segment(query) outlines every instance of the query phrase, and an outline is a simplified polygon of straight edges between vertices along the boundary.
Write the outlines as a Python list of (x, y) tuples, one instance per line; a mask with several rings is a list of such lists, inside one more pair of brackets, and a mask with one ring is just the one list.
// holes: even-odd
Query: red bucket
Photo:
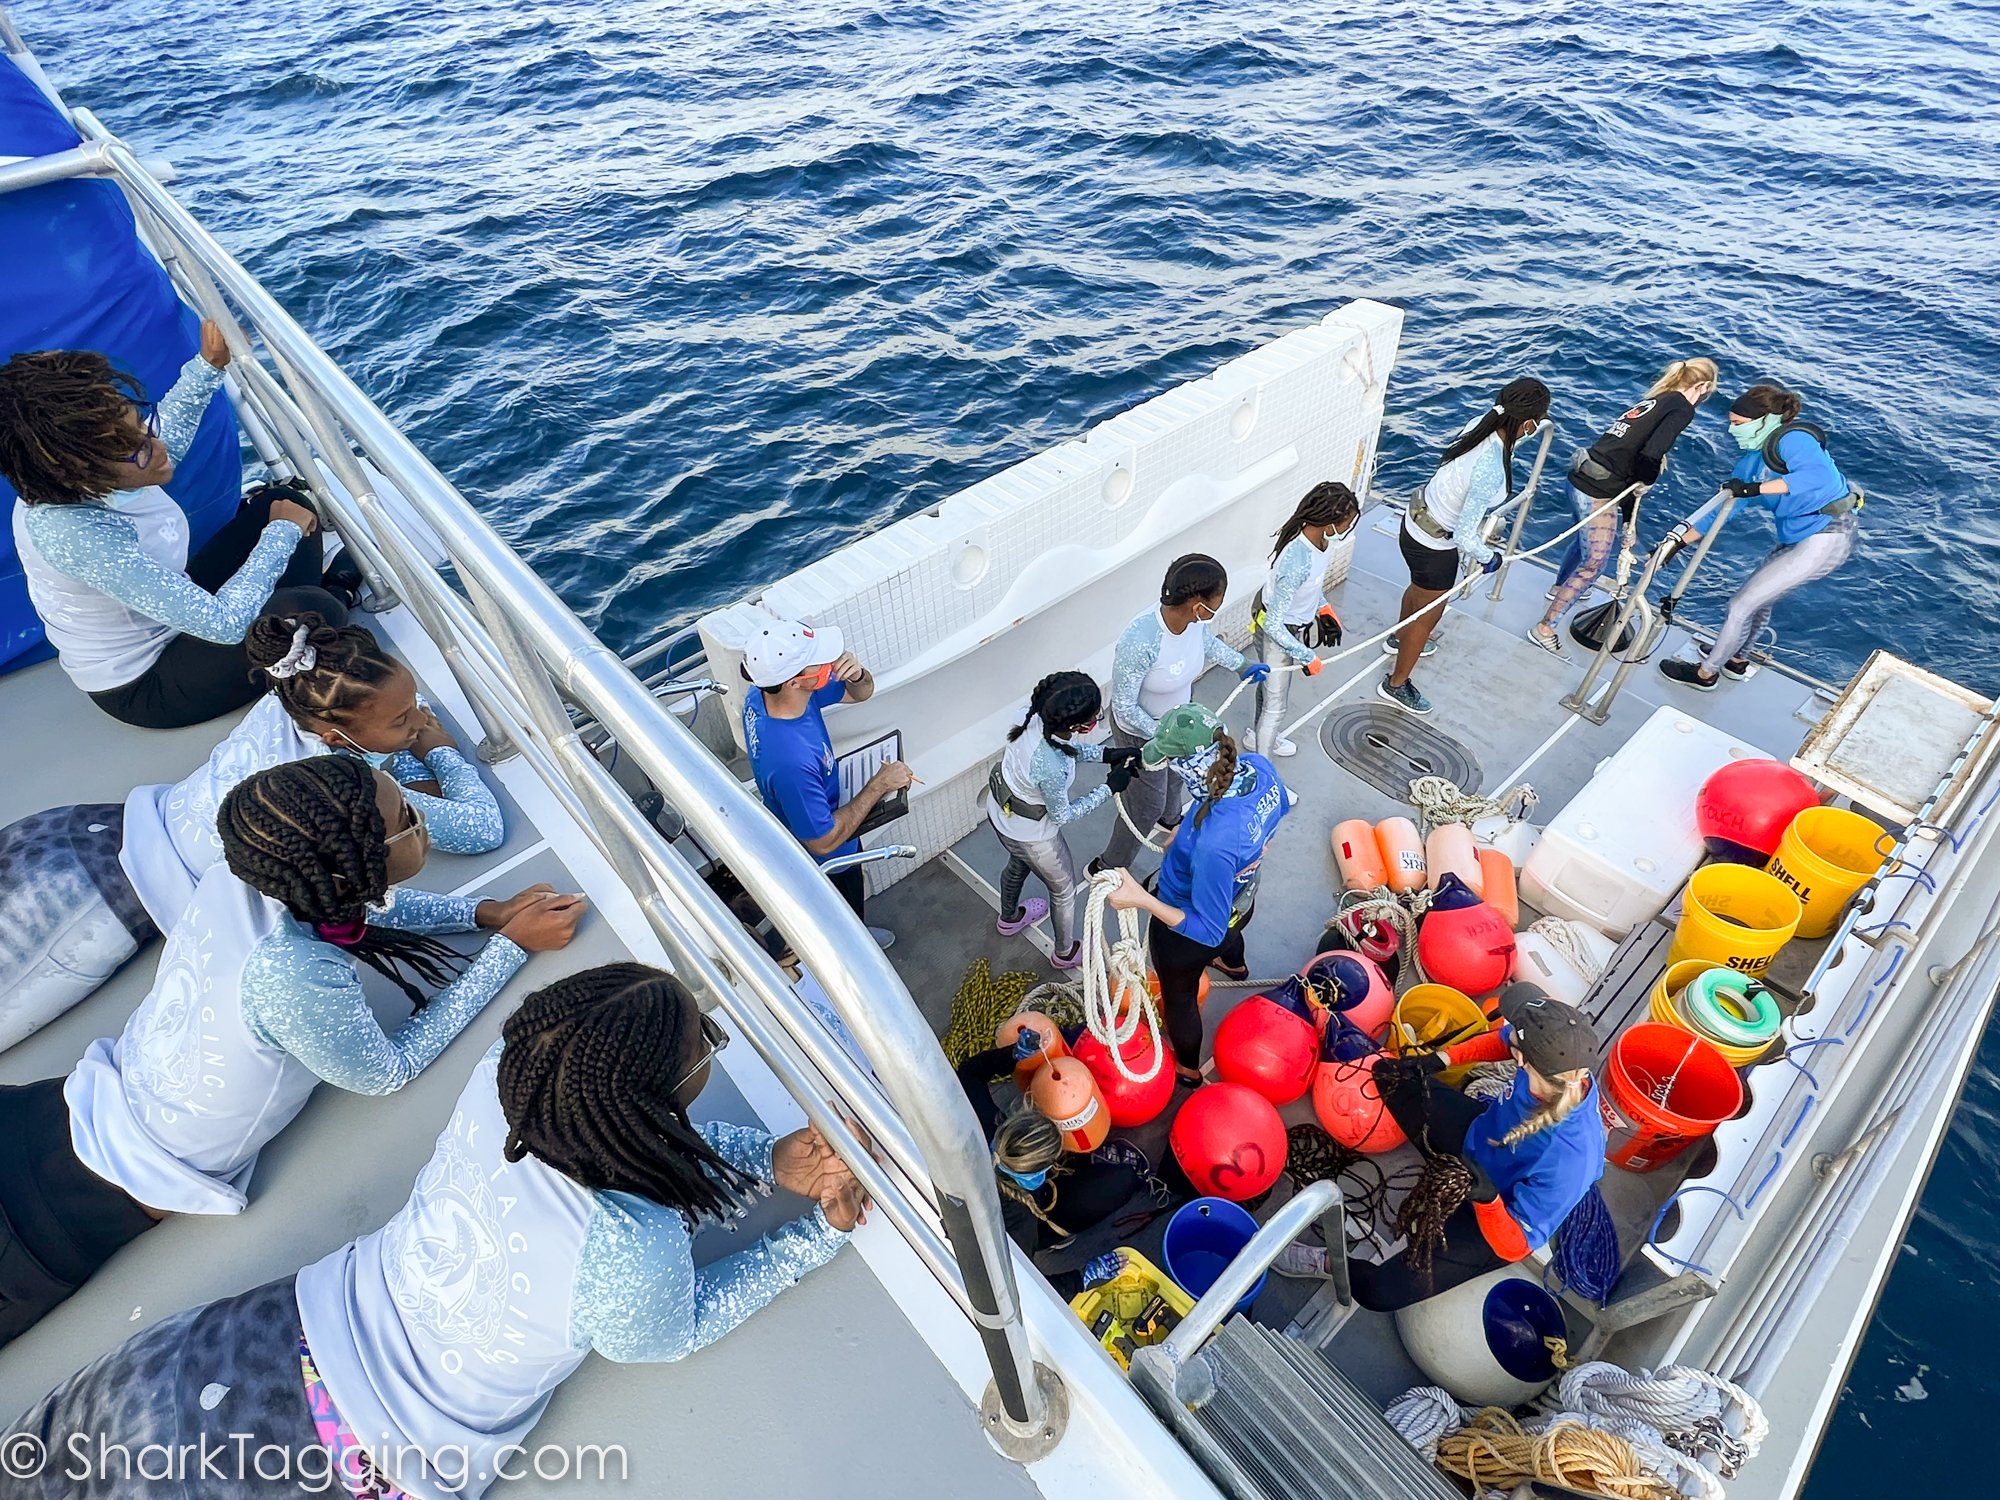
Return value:
[(1621, 1033), (1611, 1048), (1605, 1072), (1605, 1087), (1597, 1097), (1607, 1133), (1606, 1162), (1633, 1172), (1650, 1172), (1674, 1159), (1693, 1142), (1711, 1134), (1718, 1124), (1734, 1116), (1744, 1101), (1741, 1080), (1724, 1056), (1708, 1041), (1680, 1028), (1644, 1021)]

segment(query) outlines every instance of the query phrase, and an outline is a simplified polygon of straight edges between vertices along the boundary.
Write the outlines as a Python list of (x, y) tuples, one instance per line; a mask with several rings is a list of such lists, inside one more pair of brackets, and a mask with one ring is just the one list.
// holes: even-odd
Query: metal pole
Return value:
[(87, 142), (79, 146), (62, 151), (0, 164), (0, 195), (81, 177), (100, 176), (111, 171), (103, 146), (96, 142)]
[(1527, 482), (1516, 504), (1515, 516), (1502, 554), (1505, 559), (1495, 573), (1488, 597), (1495, 601), (1501, 599), (1504, 582), (1511, 565), (1511, 557), (1518, 550), (1528, 514), (1535, 499), (1555, 430), (1552, 421), (1543, 418), (1540, 428), (1541, 441)]

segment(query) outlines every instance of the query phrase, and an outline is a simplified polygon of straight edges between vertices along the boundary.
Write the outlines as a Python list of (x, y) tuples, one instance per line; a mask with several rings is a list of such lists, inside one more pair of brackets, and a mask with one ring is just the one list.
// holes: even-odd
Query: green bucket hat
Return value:
[(1214, 711), (1201, 704), (1189, 703), (1171, 708), (1159, 718), (1155, 732), (1142, 749), (1142, 763), (1148, 769), (1156, 769), (1170, 761), (1192, 755), (1209, 746), (1222, 722)]

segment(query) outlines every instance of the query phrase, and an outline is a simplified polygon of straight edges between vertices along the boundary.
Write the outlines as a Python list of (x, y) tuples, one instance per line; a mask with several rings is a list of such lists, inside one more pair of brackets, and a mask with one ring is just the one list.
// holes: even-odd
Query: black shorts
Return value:
[(1433, 592), (1447, 592), (1458, 582), (1459, 556), (1456, 547), (1438, 548), (1424, 544), (1413, 537), (1406, 522), (1399, 530), (1399, 544), (1402, 556), (1408, 567), (1412, 586)]

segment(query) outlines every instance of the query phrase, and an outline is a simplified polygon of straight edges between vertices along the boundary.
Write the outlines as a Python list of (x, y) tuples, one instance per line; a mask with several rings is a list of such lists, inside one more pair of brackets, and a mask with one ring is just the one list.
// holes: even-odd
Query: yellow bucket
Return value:
[(1649, 1009), (1650, 1019), (1702, 1037), (1736, 1069), (1756, 1063), (1771, 1050), (1772, 1043), (1768, 1042), (1755, 1046), (1736, 1046), (1725, 1043), (1704, 1032), (1689, 1019), (1679, 1002), (1685, 988), (1703, 973), (1716, 966), (1708, 960), (1696, 958), (1669, 965), (1650, 993)]
[[(1478, 1004), (1461, 992), (1448, 986), (1427, 983), (1413, 986), (1397, 1000), (1389, 1032), (1389, 1050), (1397, 1056), (1427, 1053), (1478, 1036), (1490, 1029), (1491, 1023)], [(1470, 1065), (1446, 1069), (1437, 1076), (1449, 1086), (1457, 1087), (1470, 1071)]]
[(1796, 931), (1803, 908), (1791, 888), (1770, 874), (1742, 865), (1723, 863), (1704, 866), (1693, 873), (1685, 894), (1682, 913), (1667, 959), (1668, 967), (1693, 958), (1753, 975), (1764, 975), (1773, 957)]
[(1805, 938), (1821, 938), (1831, 933), (1855, 892), (1880, 869), (1886, 858), (1881, 849), (1886, 830), (1860, 814), (1841, 808), (1813, 807), (1800, 812), (1788, 827), (1766, 870), (1794, 891), (1804, 910), (1796, 934)]

